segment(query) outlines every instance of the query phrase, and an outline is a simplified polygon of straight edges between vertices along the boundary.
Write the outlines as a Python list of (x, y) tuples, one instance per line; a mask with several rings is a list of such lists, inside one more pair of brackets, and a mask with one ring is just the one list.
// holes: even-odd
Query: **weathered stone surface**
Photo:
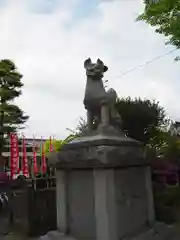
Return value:
[(122, 167), (129, 166), (148, 165), (149, 163), (143, 157), (143, 149), (139, 148), (140, 149), (130, 147), (118, 146), (119, 147), (113, 146), (105, 146), (100, 146), (86, 148), (76, 149), (63, 150), (59, 152), (57, 156), (59, 160), (56, 166), (58, 168), (64, 169), (65, 168), (87, 168), (102, 167), (100, 168), (107, 167)]
[(57, 168), (65, 169), (70, 168), (95, 168), (120, 167), (134, 166), (145, 165), (149, 165), (150, 163), (148, 159), (146, 158), (145, 154), (144, 149), (140, 143), (129, 138), (125, 137), (112, 137), (101, 135), (97, 135), (95, 136), (91, 136), (75, 140), (70, 143), (66, 144), (58, 153), (49, 155), (49, 162), (56, 164)]
[[(147, 183), (146, 179), (147, 169), (143, 167), (135, 167), (137, 168), (131, 167), (133, 168), (129, 168), (117, 169), (115, 171), (115, 179), (116, 201), (116, 205), (118, 233), (120, 239), (122, 237), (135, 232), (137, 233), (138, 231), (148, 225), (153, 220), (149, 218), (150, 214), (149, 211), (153, 211), (153, 207), (150, 205), (147, 192), (148, 191), (147, 187)], [(149, 210), (150, 208), (151, 206), (151, 210)]]
[(66, 235), (63, 234), (58, 231), (51, 231), (49, 232), (45, 235), (40, 237), (39, 240), (78, 240), (70, 236)]
[(153, 227), (154, 228), (149, 229), (138, 235), (131, 237), (127, 238), (123, 238), (120, 240), (179, 240), (180, 238), (179, 234), (174, 230), (172, 226), (169, 226), (164, 223), (162, 223), (156, 222)]
[[(135, 234), (135, 236), (128, 237), (124, 237), (119, 240), (179, 240), (180, 238), (179, 234), (176, 232), (172, 226), (169, 226), (164, 223), (156, 222), (153, 227), (143, 231), (143, 232), (139, 234)], [(57, 231), (52, 231), (41, 237), (40, 236), (39, 240), (79, 240), (69, 236), (65, 235)], [(96, 240), (94, 239), (87, 239), (90, 240)]]
[(89, 135), (76, 138), (70, 142), (63, 146), (63, 149), (79, 148), (80, 147), (93, 146), (103, 145), (108, 146), (121, 146), (119, 145), (126, 146), (141, 146), (143, 145), (139, 142), (131, 138), (124, 136), (109, 135), (103, 134), (92, 134), (94, 135)]

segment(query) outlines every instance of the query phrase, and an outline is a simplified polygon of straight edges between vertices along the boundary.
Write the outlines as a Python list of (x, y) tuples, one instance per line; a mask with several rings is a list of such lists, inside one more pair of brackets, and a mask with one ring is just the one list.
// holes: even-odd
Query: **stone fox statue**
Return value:
[(98, 126), (98, 129), (106, 129), (106, 128), (111, 126), (111, 129), (113, 129), (112, 127), (116, 128), (116, 131), (121, 129), (121, 118), (115, 108), (117, 97), (116, 91), (112, 88), (107, 91), (105, 90), (102, 79), (104, 75), (104, 74), (108, 69), (100, 59), (98, 59), (96, 63), (92, 63), (90, 58), (88, 58), (84, 63), (84, 67), (86, 70), (87, 79), (85, 92), (84, 103), (85, 108), (87, 111), (87, 117), (88, 129), (89, 131), (93, 130), (93, 123), (96, 122)]

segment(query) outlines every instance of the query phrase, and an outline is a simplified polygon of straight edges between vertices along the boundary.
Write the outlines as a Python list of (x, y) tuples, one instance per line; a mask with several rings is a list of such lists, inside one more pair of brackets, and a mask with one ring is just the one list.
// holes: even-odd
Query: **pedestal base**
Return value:
[(45, 235), (40, 237), (39, 240), (78, 240), (74, 238), (73, 237), (69, 236), (63, 234), (58, 231), (53, 231), (49, 232)]
[(175, 231), (172, 226), (169, 226), (164, 223), (156, 222), (152, 228), (148, 229), (145, 231), (141, 233), (136, 235), (136, 236), (124, 238), (121, 240), (176, 240), (180, 239), (180, 235), (176, 232)]
[[(178, 240), (170, 228), (163, 224), (154, 224), (155, 222), (151, 181), (150, 163), (146, 156), (143, 146), (138, 142), (123, 136), (108, 136), (100, 134), (99, 135), (83, 137), (66, 144), (56, 156), (57, 200), (57, 226), (59, 231), (65, 233), (54, 236), (52, 234), (44, 236), (40, 239), (55, 240), (136, 240)], [(66, 235), (67, 233), (75, 238), (74, 239)]]
[[(180, 238), (179, 234), (174, 231), (173, 227), (167, 225), (163, 223), (156, 222), (152, 228), (145, 230), (141, 233), (134, 236), (128, 237), (124, 237), (119, 240), (179, 240)], [(43, 236), (41, 236), (39, 240), (79, 240), (67, 235), (65, 235), (57, 231), (52, 231)], [(88, 239), (91, 240), (95, 240), (93, 239)]]

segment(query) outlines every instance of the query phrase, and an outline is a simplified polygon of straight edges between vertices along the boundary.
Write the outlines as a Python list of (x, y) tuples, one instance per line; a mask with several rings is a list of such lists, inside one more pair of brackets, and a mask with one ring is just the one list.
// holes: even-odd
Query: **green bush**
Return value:
[(180, 187), (176, 186), (168, 186), (170, 187), (158, 188), (154, 188), (154, 199), (155, 211), (157, 220), (162, 221), (168, 223), (172, 223), (177, 221), (180, 216), (179, 215), (179, 211), (176, 210), (179, 209), (180, 205)]
[(154, 189), (154, 193), (155, 201), (158, 203), (160, 203), (167, 206), (176, 205), (180, 204), (180, 187), (176, 186), (168, 186), (170, 187), (166, 187), (161, 189)]

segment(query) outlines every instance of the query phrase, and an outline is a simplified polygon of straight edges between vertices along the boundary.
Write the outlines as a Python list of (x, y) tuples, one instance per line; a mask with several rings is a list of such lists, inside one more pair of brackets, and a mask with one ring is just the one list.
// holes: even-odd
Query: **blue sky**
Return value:
[(28, 0), (27, 4), (30, 10), (37, 13), (42, 13), (51, 14), (58, 6), (60, 1), (58, 0)]
[[(63, 7), (64, 3), (63, 1), (59, 0), (28, 0), (27, 3), (28, 7), (30, 11), (35, 12), (41, 14), (50, 14), (54, 12), (58, 7)], [(88, 17), (89, 15), (93, 13), (100, 2), (100, 0), (79, 0), (74, 3), (73, 15), (73, 19), (75, 20), (79, 20), (79, 19)], [(5, 1), (7, 0), (3, 0)], [(68, 0), (67, 1), (68, 3)]]
[(1, 7), (5, 6), (6, 2), (6, 0), (0, 0), (0, 7)]
[(2, 58), (9, 58), (13, 60), (23, 75), (24, 86), (22, 96), (16, 101), (20, 106), (30, 117), (25, 130), (25, 135), (31, 137), (34, 133), (36, 137), (53, 135), (59, 138), (64, 138), (70, 133), (65, 129), (69, 128), (74, 129), (79, 121), (79, 117), (87, 116), (83, 105), (83, 100), (86, 78), (83, 63), (86, 58), (90, 57), (94, 60), (101, 58), (108, 65), (109, 69), (104, 78), (109, 80), (108, 87), (115, 88), (119, 96), (124, 96), (138, 97), (158, 100), (165, 109), (170, 117), (175, 120), (180, 120), (180, 106), (176, 103), (180, 101), (179, 63), (173, 62), (177, 52), (175, 52), (146, 66), (121, 77), (119, 77), (123, 72), (136, 67), (168, 51), (174, 47), (165, 45), (165, 37), (155, 33), (154, 29), (142, 22), (135, 22), (136, 17), (142, 12), (143, 6), (142, 0), (116, 0), (112, 1), (92, 0), (6, 0), (6, 5), (0, 0), (0, 27), (1, 31), (0, 40), (0, 52)]
[(74, 17), (75, 19), (79, 19), (89, 17), (90, 14), (94, 14), (93, 13), (96, 9), (96, 8), (100, 2), (99, 0), (90, 0), (92, 1), (86, 0), (80, 0), (77, 4), (74, 9)]

